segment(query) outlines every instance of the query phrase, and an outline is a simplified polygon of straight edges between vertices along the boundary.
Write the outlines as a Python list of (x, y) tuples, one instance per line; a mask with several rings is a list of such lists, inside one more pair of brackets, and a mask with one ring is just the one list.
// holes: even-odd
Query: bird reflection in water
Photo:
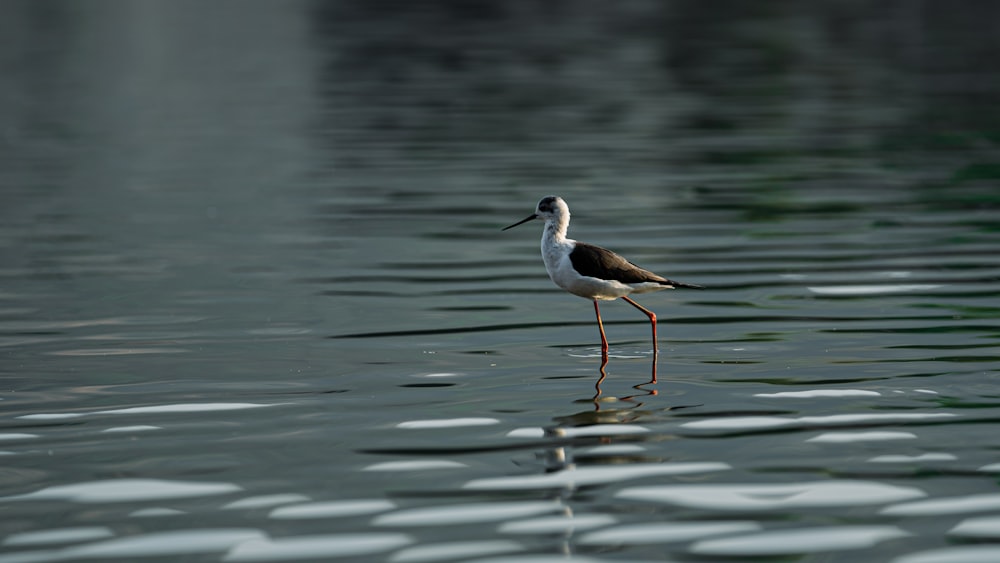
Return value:
[[(658, 395), (658, 390), (654, 389), (644, 389), (643, 386), (657, 383), (657, 370), (658, 354), (654, 352), (651, 362), (651, 379), (647, 382), (633, 386), (639, 393), (614, 399), (617, 401), (627, 401), (632, 402), (638, 397), (654, 396)], [(607, 399), (602, 399), (603, 392), (602, 385), (608, 375), (606, 369), (609, 359), (608, 353), (604, 353), (599, 368), (599, 377), (595, 384), (596, 393), (592, 399), (596, 410), (600, 411), (602, 402)], [(640, 406), (640, 403), (635, 406)]]

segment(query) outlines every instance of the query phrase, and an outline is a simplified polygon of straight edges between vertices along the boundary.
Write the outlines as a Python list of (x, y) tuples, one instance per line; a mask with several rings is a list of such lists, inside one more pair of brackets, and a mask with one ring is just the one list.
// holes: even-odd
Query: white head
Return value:
[(516, 223), (501, 230), (506, 230), (535, 219), (541, 219), (559, 225), (563, 225), (568, 224), (570, 214), (568, 206), (563, 199), (557, 196), (546, 196), (540, 200), (537, 205), (535, 213)]

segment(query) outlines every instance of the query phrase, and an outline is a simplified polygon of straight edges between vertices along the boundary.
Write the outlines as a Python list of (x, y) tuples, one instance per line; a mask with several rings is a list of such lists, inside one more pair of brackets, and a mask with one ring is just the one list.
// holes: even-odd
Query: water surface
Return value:
[[(996, 76), (981, 46), (995, 44), (987, 2), (964, 15), (914, 8), (736, 3), (707, 13), (700, 3), (584, 5), (153, 2), (14, 3), (3, 8), (0, 180), (0, 504), (0, 562), (111, 560), (281, 561), (338, 558), (393, 561), (704, 560), (886, 561), (985, 560), (1000, 557), (1000, 496), (995, 434), (1000, 337)], [(661, 320), (656, 384), (647, 319), (621, 302), (602, 306), (612, 354), (603, 374), (592, 306), (550, 284), (538, 254), (538, 223), (500, 233), (548, 194), (562, 195), (574, 210), (570, 236), (612, 248), (650, 269), (709, 289), (638, 296)]]

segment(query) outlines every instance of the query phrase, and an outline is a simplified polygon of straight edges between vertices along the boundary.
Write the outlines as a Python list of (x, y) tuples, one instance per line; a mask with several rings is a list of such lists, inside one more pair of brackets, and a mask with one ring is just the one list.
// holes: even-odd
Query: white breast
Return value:
[(582, 276), (574, 270), (569, 255), (573, 248), (575, 241), (568, 239), (561, 241), (543, 239), (542, 246), (542, 256), (550, 279), (558, 286), (575, 295), (589, 299), (612, 300), (634, 292), (634, 287), (615, 281), (603, 280), (587, 276)]

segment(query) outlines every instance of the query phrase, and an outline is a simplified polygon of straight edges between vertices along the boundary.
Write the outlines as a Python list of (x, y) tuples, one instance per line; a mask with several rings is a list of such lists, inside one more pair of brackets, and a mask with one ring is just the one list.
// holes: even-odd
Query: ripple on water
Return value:
[(187, 514), (189, 513), (178, 509), (166, 507), (148, 507), (131, 512), (127, 515), (130, 517), (147, 518), (164, 517), (177, 516)]
[(302, 559), (320, 559), (330, 557), (342, 557), (368, 555), (393, 550), (413, 543), (413, 539), (408, 535), (391, 533), (371, 533), (367, 534), (337, 534), (291, 537), (277, 539), (261, 538), (243, 542), (231, 548), (222, 561), (253, 562), (251, 561), (280, 561)]
[(225, 510), (238, 510), (262, 508), (267, 508), (283, 504), (300, 503), (312, 500), (305, 495), (292, 493), (286, 494), (260, 495), (237, 500), (220, 507)]
[(243, 542), (259, 540), (267, 536), (259, 530), (248, 528), (220, 528), (148, 533), (105, 540), (53, 550), (42, 550), (8, 553), (0, 556), (0, 563), (22, 563), (56, 561), (80, 559), (94, 560), (107, 559), (125, 559), (143, 557), (158, 557), (218, 553), (222, 553)]
[[(469, 560), (465, 560), (469, 563), (602, 563), (613, 560), (599, 559), (584, 556), (570, 555), (513, 555), (507, 556), (480, 558)], [(632, 559), (630, 563), (644, 563), (644, 561)], [(663, 563), (668, 560), (659, 559), (656, 563)]]
[(584, 535), (577, 542), (583, 545), (603, 545), (607, 546), (624, 545), (634, 545), (685, 542), (710, 536), (757, 531), (761, 528), (761, 524), (750, 521), (714, 521), (712, 522), (678, 522), (626, 525), (604, 529)]
[(518, 534), (543, 534), (566, 533), (578, 530), (586, 530), (603, 527), (617, 523), (617, 519), (611, 515), (601, 514), (587, 514), (585, 515), (570, 515), (543, 517), (509, 521), (500, 525), (498, 529), (499, 533)]
[(12, 534), (3, 540), (3, 545), (10, 546), (31, 546), (50, 545), (108, 538), (114, 535), (109, 528), (101, 526), (86, 526), (32, 531)]
[(535, 427), (514, 429), (507, 433), (507, 437), (522, 438), (538, 438), (551, 437), (568, 438), (624, 435), (643, 434), (651, 431), (647, 428), (639, 425), (629, 424), (595, 424), (590, 426), (549, 428)]
[(0, 441), (4, 441), (21, 440), (29, 439), (38, 438), (39, 436), (35, 434), (23, 433), (0, 433)]
[(642, 454), (648, 451), (647, 448), (639, 444), (603, 444), (592, 447), (579, 450), (576, 455), (578, 459), (582, 457), (606, 457), (636, 455)]
[(424, 545), (402, 549), (391, 556), (388, 560), (393, 563), (412, 563), (433, 562), (471, 557), (479, 557), (524, 551), (526, 547), (519, 543), (508, 540), (492, 540), (488, 541), (476, 541), (443, 543)]
[(177, 404), (158, 405), (86, 412), (60, 413), (38, 413), (18, 416), (17, 419), (34, 420), (54, 420), (75, 418), (92, 415), (164, 414), (177, 413), (193, 413), (242, 410), (276, 406), (283, 403), (264, 404), (260, 403), (181, 403)]
[(31, 493), (4, 497), (0, 497), (0, 501), (28, 501), (61, 500), (80, 503), (124, 502), (173, 498), (196, 497), (231, 493), (243, 490), (239, 485), (217, 482), (171, 481), (155, 479), (113, 479), (65, 485), (50, 486)]
[(1000, 516), (983, 517), (969, 518), (962, 521), (948, 531), (948, 535), (970, 538), (1000, 538)]
[(398, 472), (419, 471), (441, 469), (448, 469), (465, 468), (469, 465), (460, 462), (448, 460), (403, 460), (399, 461), (383, 462), (372, 464), (361, 469), (364, 471), (387, 472)]
[(855, 296), (888, 294), (927, 291), (939, 288), (943, 286), (936, 284), (872, 284), (870, 285), (848, 285), (816, 287), (808, 287), (808, 290), (818, 295), (835, 296)]
[(971, 546), (951, 547), (918, 552), (895, 558), (890, 563), (995, 563), (1000, 560), (1000, 546)]
[(399, 423), (396, 427), (402, 429), (430, 429), (451, 428), (493, 425), (501, 423), (498, 419), (481, 417), (471, 417), (467, 418), (437, 419), (408, 421)]
[(396, 508), (396, 504), (390, 501), (382, 499), (358, 499), (354, 500), (315, 502), (277, 507), (269, 513), (269, 518), (285, 520), (340, 517), (364, 515), (387, 511)]
[(501, 502), (464, 504), (408, 509), (381, 515), (373, 519), (373, 524), (379, 526), (428, 526), (462, 524), (477, 522), (491, 522), (555, 512), (564, 511), (566, 507), (556, 502), (526, 501), (522, 502)]
[(728, 464), (717, 462), (667, 462), (656, 464), (606, 465), (580, 468), (572, 467), (559, 471), (545, 474), (475, 479), (463, 485), (462, 489), (475, 490), (528, 490), (558, 488), (570, 488), (615, 482), (657, 475), (682, 475), (720, 471), (731, 469)]
[(813, 528), (770, 531), (725, 538), (717, 538), (700, 541), (691, 546), (690, 552), (700, 555), (735, 556), (753, 556), (786, 555), (832, 551), (864, 549), (869, 548), (883, 541), (911, 536), (912, 534), (894, 526), (857, 526), (845, 525)]
[(876, 441), (888, 441), (893, 440), (916, 439), (916, 435), (909, 432), (887, 431), (872, 431), (868, 432), (834, 432), (824, 433), (808, 439), (805, 441), (812, 443), (850, 443)]
[(899, 504), (887, 507), (881, 510), (880, 514), (895, 516), (923, 516), (957, 514), (972, 512), (990, 511), (1000, 509), (1000, 494), (992, 493), (953, 497), (930, 499)]
[(815, 390), (789, 391), (770, 393), (757, 393), (753, 395), (754, 397), (771, 398), (794, 398), (799, 399), (828, 398), (834, 398), (872, 396), (881, 396), (881, 393), (876, 391), (856, 389), (813, 389)]
[(111, 427), (100, 431), (103, 433), (121, 433), (140, 432), (163, 429), (161, 427), (149, 425), (134, 425), (132, 426)]
[(84, 357), (99, 356), (120, 356), (137, 355), (168, 354), (189, 353), (189, 349), (164, 347), (156, 348), (135, 348), (103, 348), (81, 349), (71, 349), (49, 352), (48, 354), (56, 356)]
[(889, 454), (876, 456), (868, 459), (868, 463), (906, 463), (917, 462), (940, 461), (952, 461), (957, 460), (957, 456), (949, 453), (932, 452), (915, 455), (898, 455)]
[(918, 489), (857, 480), (830, 480), (805, 483), (770, 484), (670, 485), (626, 488), (614, 495), (619, 498), (665, 503), (710, 510), (767, 510), (808, 507), (867, 506), (923, 497), (927, 494)]
[(763, 416), (737, 417), (723, 417), (699, 420), (683, 423), (681, 427), (687, 429), (729, 432), (733, 431), (742, 432), (757, 430), (769, 430), (783, 428), (803, 428), (865, 424), (907, 422), (917, 422), (957, 417), (955, 413), (931, 412), (927, 413), (867, 413), (793, 417)]

